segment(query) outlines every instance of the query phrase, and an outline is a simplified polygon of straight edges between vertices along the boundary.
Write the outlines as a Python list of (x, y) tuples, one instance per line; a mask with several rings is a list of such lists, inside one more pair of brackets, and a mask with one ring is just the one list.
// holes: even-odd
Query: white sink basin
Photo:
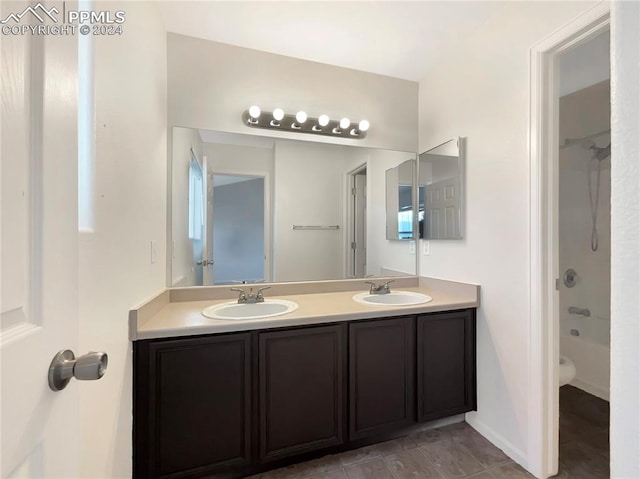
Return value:
[(421, 293), (406, 291), (392, 291), (391, 293), (385, 294), (371, 294), (366, 292), (357, 294), (353, 296), (353, 300), (360, 303), (375, 306), (402, 306), (423, 304), (432, 301), (432, 297)]
[(241, 320), (260, 319), (282, 315), (293, 311), (298, 308), (298, 304), (294, 302), (280, 299), (265, 299), (265, 302), (255, 303), (242, 303), (232, 302), (209, 306), (202, 311), (203, 315), (209, 318), (227, 320)]

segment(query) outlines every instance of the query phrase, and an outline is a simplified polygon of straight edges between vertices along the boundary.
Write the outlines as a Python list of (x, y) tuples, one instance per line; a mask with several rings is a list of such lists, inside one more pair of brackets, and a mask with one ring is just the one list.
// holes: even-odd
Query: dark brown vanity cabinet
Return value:
[(166, 340), (138, 341), (134, 350), (134, 476), (141, 478), (203, 477), (215, 473), (233, 470), (249, 463), (251, 458), (251, 387), (250, 334), (242, 333), (225, 335)]
[(260, 427), (259, 456), (261, 463), (344, 443), (344, 400), (346, 365), (345, 324), (259, 333), (259, 419)]
[(433, 313), (417, 317), (417, 359), (418, 421), (427, 421), (470, 411), (476, 408), (475, 343), (475, 308), (458, 311), (439, 313)]
[(475, 309), (448, 312), (246, 332), (135, 341), (134, 347), (134, 477), (139, 478), (237, 478), (312, 456), (361, 446), (368, 442), (387, 439), (399, 430), (415, 423), (466, 412), (475, 408)]
[(414, 407), (415, 361), (415, 333), (414, 316), (404, 318), (354, 322), (349, 324), (349, 435), (352, 440), (381, 434), (410, 425), (415, 421)]

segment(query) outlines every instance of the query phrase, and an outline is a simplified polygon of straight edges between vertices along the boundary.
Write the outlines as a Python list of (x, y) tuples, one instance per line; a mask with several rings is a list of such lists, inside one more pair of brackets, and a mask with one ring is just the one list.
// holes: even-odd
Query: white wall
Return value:
[(478, 411), (467, 415), (467, 420), (517, 461), (526, 465), (528, 416), (529, 285), (529, 191), (528, 134), (529, 102), (529, 48), (594, 3), (572, 2), (506, 2), (500, 18), (491, 18), (481, 28), (461, 40), (420, 84), (419, 115), (419, 151), (424, 151), (456, 136), (467, 137), (466, 186), (466, 239), (455, 241), (431, 241), (431, 255), (420, 257), (420, 274), (481, 284), (482, 297), (477, 320), (477, 379)]
[[(415, 151), (417, 144), (417, 83), (358, 71), (271, 54), (170, 33), (168, 37), (168, 86), (169, 90), (168, 115), (170, 126), (184, 126), (223, 131), (287, 137), (305, 141), (329, 142), (410, 151)], [(286, 112), (295, 112), (303, 108), (311, 117), (325, 113), (334, 118), (346, 116), (354, 120), (368, 119), (372, 126), (365, 140), (342, 140), (316, 135), (280, 134), (265, 130), (248, 129), (241, 120), (242, 112), (257, 103), (265, 110), (272, 110), (280, 105)]]
[[(97, 10), (126, 10), (126, 20), (123, 36), (95, 37), (95, 104), (96, 124), (95, 233), (82, 235), (80, 241), (80, 352), (103, 350), (110, 354), (107, 374), (100, 381), (83, 383), (80, 388), (80, 414), (83, 429), (80, 440), (83, 452), (81, 459), (82, 478), (131, 478), (132, 434), (132, 365), (131, 344), (128, 340), (128, 310), (165, 287), (166, 181), (167, 164), (166, 115), (166, 35), (156, 7), (150, 2), (99, 2), (93, 7)], [(150, 263), (150, 240), (157, 241), (158, 256), (155, 264)]]
[(560, 96), (564, 96), (580, 90), (600, 82), (610, 79), (610, 31), (605, 31), (596, 37), (574, 48), (562, 55), (560, 60), (559, 87)]
[[(292, 281), (333, 279), (342, 277), (346, 251), (342, 232), (345, 227), (346, 199), (346, 189), (341, 187), (345, 174), (345, 149), (339, 146), (296, 142), (280, 142), (276, 143), (275, 155), (274, 200), (276, 207), (274, 218), (274, 280), (279, 281)], [(337, 225), (339, 230), (292, 230), (293, 225)]]
[(612, 117), (612, 224), (611, 370), (611, 478), (640, 478), (640, 368), (640, 137), (640, 8), (640, 2), (614, 2), (612, 6)]
[(172, 157), (171, 162), (172, 180), (171, 211), (172, 245), (168, 245), (172, 253), (171, 266), (171, 286), (192, 286), (200, 284), (196, 280), (196, 268), (194, 264), (194, 241), (190, 239), (188, 234), (189, 222), (189, 171), (192, 154), (192, 148), (199, 162), (203, 157), (203, 143), (197, 130), (186, 128), (175, 127), (167, 134), (172, 134)]
[(393, 168), (410, 159), (416, 159), (412, 153), (377, 150), (370, 150), (367, 166), (367, 274), (378, 275), (394, 274), (397, 272), (413, 274), (416, 269), (416, 255), (410, 253), (410, 241), (386, 240), (386, 198), (385, 173), (387, 169)]

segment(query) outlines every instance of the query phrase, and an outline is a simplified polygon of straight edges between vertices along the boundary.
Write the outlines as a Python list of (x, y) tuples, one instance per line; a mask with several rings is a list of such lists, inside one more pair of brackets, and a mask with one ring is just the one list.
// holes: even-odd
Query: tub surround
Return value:
[[(353, 295), (368, 288), (362, 279), (353, 280), (275, 283), (265, 293), (266, 299), (284, 299), (296, 302), (299, 306), (297, 310), (277, 317), (249, 320), (222, 320), (205, 318), (201, 312), (205, 307), (235, 300), (238, 293), (230, 291), (230, 286), (222, 286), (167, 289), (131, 311), (129, 316), (130, 336), (131, 341), (148, 339), (209, 334), (295, 326), (426, 313), (479, 307), (479, 286), (425, 277), (390, 278), (375, 278), (376, 283), (393, 279), (392, 291), (413, 291), (429, 295), (434, 299), (430, 302), (412, 306), (372, 306), (358, 303), (352, 299)], [(261, 285), (235, 285), (254, 289)]]

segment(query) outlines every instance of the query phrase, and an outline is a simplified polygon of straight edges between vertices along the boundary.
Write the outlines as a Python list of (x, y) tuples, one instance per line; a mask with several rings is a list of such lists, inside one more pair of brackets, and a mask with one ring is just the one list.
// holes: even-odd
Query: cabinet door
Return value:
[(418, 421), (426, 421), (461, 413), (475, 409), (475, 309), (431, 314), (418, 317), (417, 323), (418, 405)]
[(159, 340), (136, 343), (135, 363), (134, 436), (134, 471), (136, 477), (189, 477), (224, 471), (250, 462), (250, 412), (251, 408), (250, 385), (250, 334), (234, 334), (211, 337), (174, 340)]
[(344, 334), (345, 325), (334, 325), (263, 333), (259, 334), (259, 374), (260, 460), (266, 462), (343, 443), (344, 438), (344, 389), (346, 357)]
[(414, 318), (405, 318), (355, 322), (350, 324), (349, 330), (350, 436), (351, 440), (382, 433), (412, 424), (414, 420), (415, 349)]

